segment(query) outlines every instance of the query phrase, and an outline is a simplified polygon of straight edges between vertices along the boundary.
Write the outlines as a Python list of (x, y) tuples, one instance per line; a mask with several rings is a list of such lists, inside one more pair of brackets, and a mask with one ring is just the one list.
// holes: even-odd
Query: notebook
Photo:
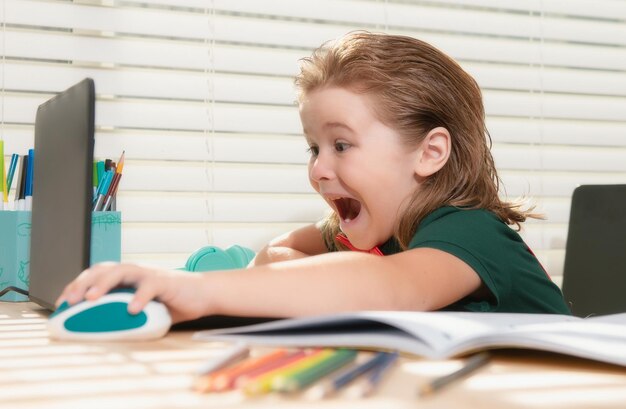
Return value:
[(64, 287), (84, 269), (88, 267), (90, 258), (91, 214), (95, 103), (94, 81), (87, 78), (40, 105), (37, 111), (35, 125), (35, 150), (31, 240), (29, 298), (45, 308), (54, 310), (54, 303)]
[(200, 341), (235, 341), (258, 345), (305, 347), (351, 347), (380, 350), (394, 350), (432, 359), (445, 359), (485, 350), (498, 349), (527, 349), (565, 354), (592, 360), (626, 366), (626, 313), (608, 315), (583, 319), (569, 315), (504, 313), (378, 311), (361, 311), (288, 319), (236, 328), (212, 330), (197, 332), (192, 339)]
[(566, 249), (563, 282), (562, 287), (565, 299), (575, 315), (580, 316), (599, 315), (626, 312), (626, 185), (585, 185), (577, 188), (573, 193)]

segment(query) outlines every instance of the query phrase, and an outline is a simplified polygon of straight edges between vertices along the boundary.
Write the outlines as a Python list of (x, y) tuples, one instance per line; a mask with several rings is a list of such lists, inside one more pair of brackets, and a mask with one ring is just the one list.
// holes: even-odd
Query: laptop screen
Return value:
[(54, 309), (54, 302), (65, 286), (89, 265), (90, 253), (92, 182), (94, 137), (95, 92), (93, 79), (85, 79), (39, 106), (36, 116), (35, 129), (35, 150), (31, 233), (29, 298), (47, 309)]

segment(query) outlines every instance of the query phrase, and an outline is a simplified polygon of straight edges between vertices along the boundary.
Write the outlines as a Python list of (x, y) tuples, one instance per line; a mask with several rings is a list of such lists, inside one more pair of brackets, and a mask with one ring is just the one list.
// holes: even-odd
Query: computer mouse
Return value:
[(59, 340), (104, 341), (152, 340), (165, 336), (171, 325), (171, 317), (165, 305), (157, 301), (150, 301), (140, 313), (133, 315), (127, 311), (128, 306), (134, 295), (134, 289), (116, 289), (93, 301), (86, 300), (70, 306), (67, 302), (63, 302), (49, 318), (47, 326), (51, 338)]

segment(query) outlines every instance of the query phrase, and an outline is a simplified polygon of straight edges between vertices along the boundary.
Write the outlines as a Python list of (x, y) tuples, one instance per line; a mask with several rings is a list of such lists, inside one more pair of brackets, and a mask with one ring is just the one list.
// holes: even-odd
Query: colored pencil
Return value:
[(230, 387), (231, 382), (240, 374), (263, 365), (288, 353), (287, 349), (279, 349), (277, 350), (259, 357), (251, 358), (229, 367), (224, 368), (215, 372), (198, 378), (194, 384), (194, 389), (198, 392), (220, 391), (225, 390)]
[(284, 367), (305, 357), (315, 352), (315, 350), (301, 350), (269, 362), (267, 364), (251, 370), (241, 374), (234, 379), (234, 388), (240, 388), (245, 387), (246, 384), (274, 370)]
[(246, 343), (241, 342), (235, 344), (233, 347), (219, 356), (208, 361), (197, 370), (198, 375), (208, 375), (233, 363), (248, 356), (249, 354), (249, 348)]
[(328, 382), (319, 385), (312, 389), (309, 395), (312, 398), (324, 398), (336, 393), (361, 376), (369, 372), (379, 372), (379, 367), (386, 365), (390, 361), (390, 357), (396, 357), (398, 353), (379, 352), (366, 361), (349, 369), (338, 375)]
[(336, 350), (331, 354), (310, 367), (304, 368), (294, 373), (277, 376), (272, 383), (272, 389), (279, 392), (285, 392), (290, 393), (302, 390), (323, 377), (337, 370), (347, 364), (351, 362), (356, 358), (357, 354), (356, 350), (342, 348)]
[(245, 393), (248, 395), (256, 395), (270, 392), (275, 378), (279, 376), (287, 376), (307, 368), (313, 366), (333, 353), (333, 349), (322, 349), (289, 364), (271, 371), (245, 384), (243, 388)]

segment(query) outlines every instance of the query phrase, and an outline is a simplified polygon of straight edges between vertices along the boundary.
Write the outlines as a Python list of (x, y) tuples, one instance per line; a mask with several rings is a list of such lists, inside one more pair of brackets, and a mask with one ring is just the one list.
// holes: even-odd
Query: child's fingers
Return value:
[[(103, 263), (92, 266), (80, 273), (76, 279), (71, 282), (66, 286), (57, 300), (56, 305), (60, 305), (63, 301), (67, 301), (71, 305), (81, 301), (98, 280), (102, 277), (106, 277), (108, 273), (115, 265), (115, 263)], [(96, 291), (94, 290), (90, 295), (91, 299), (97, 298), (108, 290), (104, 288), (102, 290)]]
[(82, 300), (84, 294), (89, 287), (89, 283), (88, 270), (85, 270), (73, 281), (68, 284), (65, 288), (62, 293), (57, 300), (56, 304), (58, 305), (65, 301), (72, 305)]
[(157, 293), (154, 281), (150, 281), (146, 280), (139, 285), (136, 290), (135, 294), (132, 300), (128, 306), (128, 312), (132, 314), (137, 314), (143, 310), (147, 303), (154, 299)]

